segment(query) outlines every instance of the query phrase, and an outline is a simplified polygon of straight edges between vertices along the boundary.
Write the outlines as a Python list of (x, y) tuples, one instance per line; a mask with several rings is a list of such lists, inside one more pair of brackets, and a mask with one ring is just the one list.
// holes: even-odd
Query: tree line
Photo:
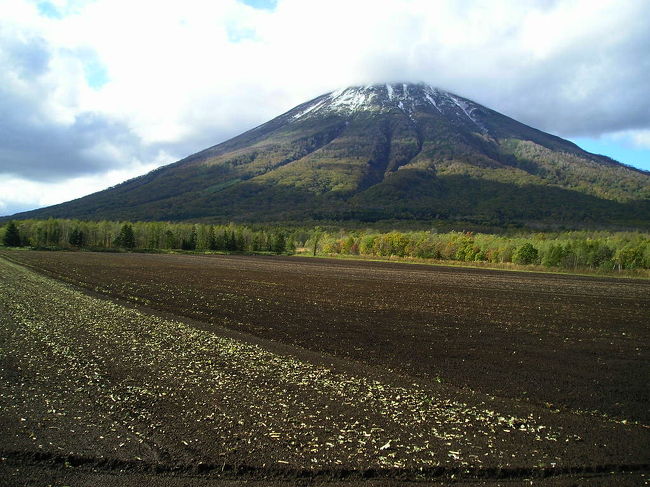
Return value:
[(308, 253), (312, 255), (343, 255), (387, 258), (391, 257), (463, 262), (510, 263), (526, 266), (539, 266), (577, 271), (582, 269), (608, 271), (619, 270), (650, 269), (650, 235), (640, 232), (572, 231), (503, 235), (453, 231), (445, 233), (433, 231), (378, 232), (373, 230), (348, 230), (316, 227), (309, 228), (261, 227), (238, 224), (221, 225), (157, 222), (80, 221), (76, 220), (50, 219), (10, 222), (0, 228), (0, 238), (5, 246), (59, 249), (125, 250), (178, 250), (203, 252), (296, 253)]
[(0, 229), (0, 233), (4, 245), (13, 247), (28, 246), (33, 248), (111, 250), (166, 250), (285, 253), (295, 251), (295, 246), (292, 233), (280, 228), (256, 229), (243, 225), (214, 225), (159, 222), (146, 222), (86, 221), (58, 219), (30, 220), (10, 222)]
[(386, 257), (390, 256), (463, 262), (509, 263), (521, 265), (533, 265), (577, 271), (582, 269), (610, 271), (615, 270), (650, 269), (650, 235), (637, 232), (591, 232), (585, 231), (542, 233), (513, 236), (452, 231), (447, 233), (418, 232), (365, 233), (336, 236), (328, 235), (321, 240), (324, 253)]

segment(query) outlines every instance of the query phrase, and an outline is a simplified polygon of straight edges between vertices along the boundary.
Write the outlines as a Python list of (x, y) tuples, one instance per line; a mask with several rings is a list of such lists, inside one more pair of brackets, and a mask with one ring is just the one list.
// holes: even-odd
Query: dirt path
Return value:
[(320, 479), (373, 477), (418, 479), (456, 476), (471, 479), (537, 476), (596, 471), (647, 472), (649, 433), (644, 427), (560, 412), (459, 390), (447, 384), (423, 385), (391, 372), (383, 375), (342, 360), (330, 368), (313, 360), (298, 360), (295, 354), (279, 354), (259, 340), (241, 340), (92, 296), (0, 258), (0, 408), (4, 478), (14, 480), (29, 471), (35, 479), (43, 469), (64, 467), (105, 471), (216, 476), (284, 479), (306, 477)]

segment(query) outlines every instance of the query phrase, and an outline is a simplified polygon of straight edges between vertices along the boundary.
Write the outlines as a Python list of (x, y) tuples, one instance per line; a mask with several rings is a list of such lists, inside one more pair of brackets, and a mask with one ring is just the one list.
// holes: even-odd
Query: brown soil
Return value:
[[(11, 486), (48, 477), (77, 485), (136, 485), (143, 478), (166, 485), (209, 485), (213, 481), (316, 482), (335, 481), (387, 485), (398, 480), (477, 483), (502, 481), (516, 483), (532, 478), (549, 485), (569, 485), (575, 478), (591, 485), (606, 485), (616, 472), (616, 483), (642, 484), (648, 471), (650, 441), (647, 380), (650, 370), (647, 354), (650, 290), (648, 281), (593, 278), (363, 262), (262, 257), (24, 252), (3, 252), (0, 312), (2, 355), (0, 474)], [(85, 294), (10, 263), (9, 259), (87, 290)]]

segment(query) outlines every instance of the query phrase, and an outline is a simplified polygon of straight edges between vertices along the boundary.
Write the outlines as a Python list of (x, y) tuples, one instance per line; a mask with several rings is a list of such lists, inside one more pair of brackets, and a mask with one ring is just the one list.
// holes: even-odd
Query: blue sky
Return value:
[(646, 170), (650, 172), (650, 149), (645, 149), (627, 142), (620, 142), (606, 138), (599, 139), (584, 137), (574, 137), (569, 139), (587, 151), (597, 154), (605, 155), (622, 163)]
[(316, 96), (349, 85), (402, 81), (425, 82), (466, 97), (534, 127), (573, 141), (588, 151), (604, 154), (629, 165), (650, 171), (650, 11), (646, 0), (469, 0), (461, 2), (450, 0), (186, 0), (182, 3), (151, 0), (0, 0), (0, 173), (0, 215), (67, 201), (111, 186), (226, 140)]
[(62, 13), (57, 8), (55, 5), (50, 2), (45, 1), (37, 3), (37, 7), (40, 14), (46, 17), (58, 19), (63, 17)]
[(272, 10), (277, 6), (277, 0), (240, 0), (245, 4), (255, 8), (261, 9)]

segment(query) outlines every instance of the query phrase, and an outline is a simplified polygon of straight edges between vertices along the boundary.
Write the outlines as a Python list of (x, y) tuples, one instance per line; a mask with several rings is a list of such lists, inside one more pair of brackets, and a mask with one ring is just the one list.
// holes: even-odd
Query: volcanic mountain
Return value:
[(58, 217), (92, 219), (282, 222), (411, 220), (416, 221), (448, 220), (493, 225), (515, 224), (535, 225), (650, 227), (650, 174), (621, 164), (607, 157), (591, 154), (568, 141), (530, 127), (458, 95), (423, 84), (384, 84), (352, 87), (319, 96), (239, 136), (114, 187), (76, 200), (14, 216), (20, 218)]

